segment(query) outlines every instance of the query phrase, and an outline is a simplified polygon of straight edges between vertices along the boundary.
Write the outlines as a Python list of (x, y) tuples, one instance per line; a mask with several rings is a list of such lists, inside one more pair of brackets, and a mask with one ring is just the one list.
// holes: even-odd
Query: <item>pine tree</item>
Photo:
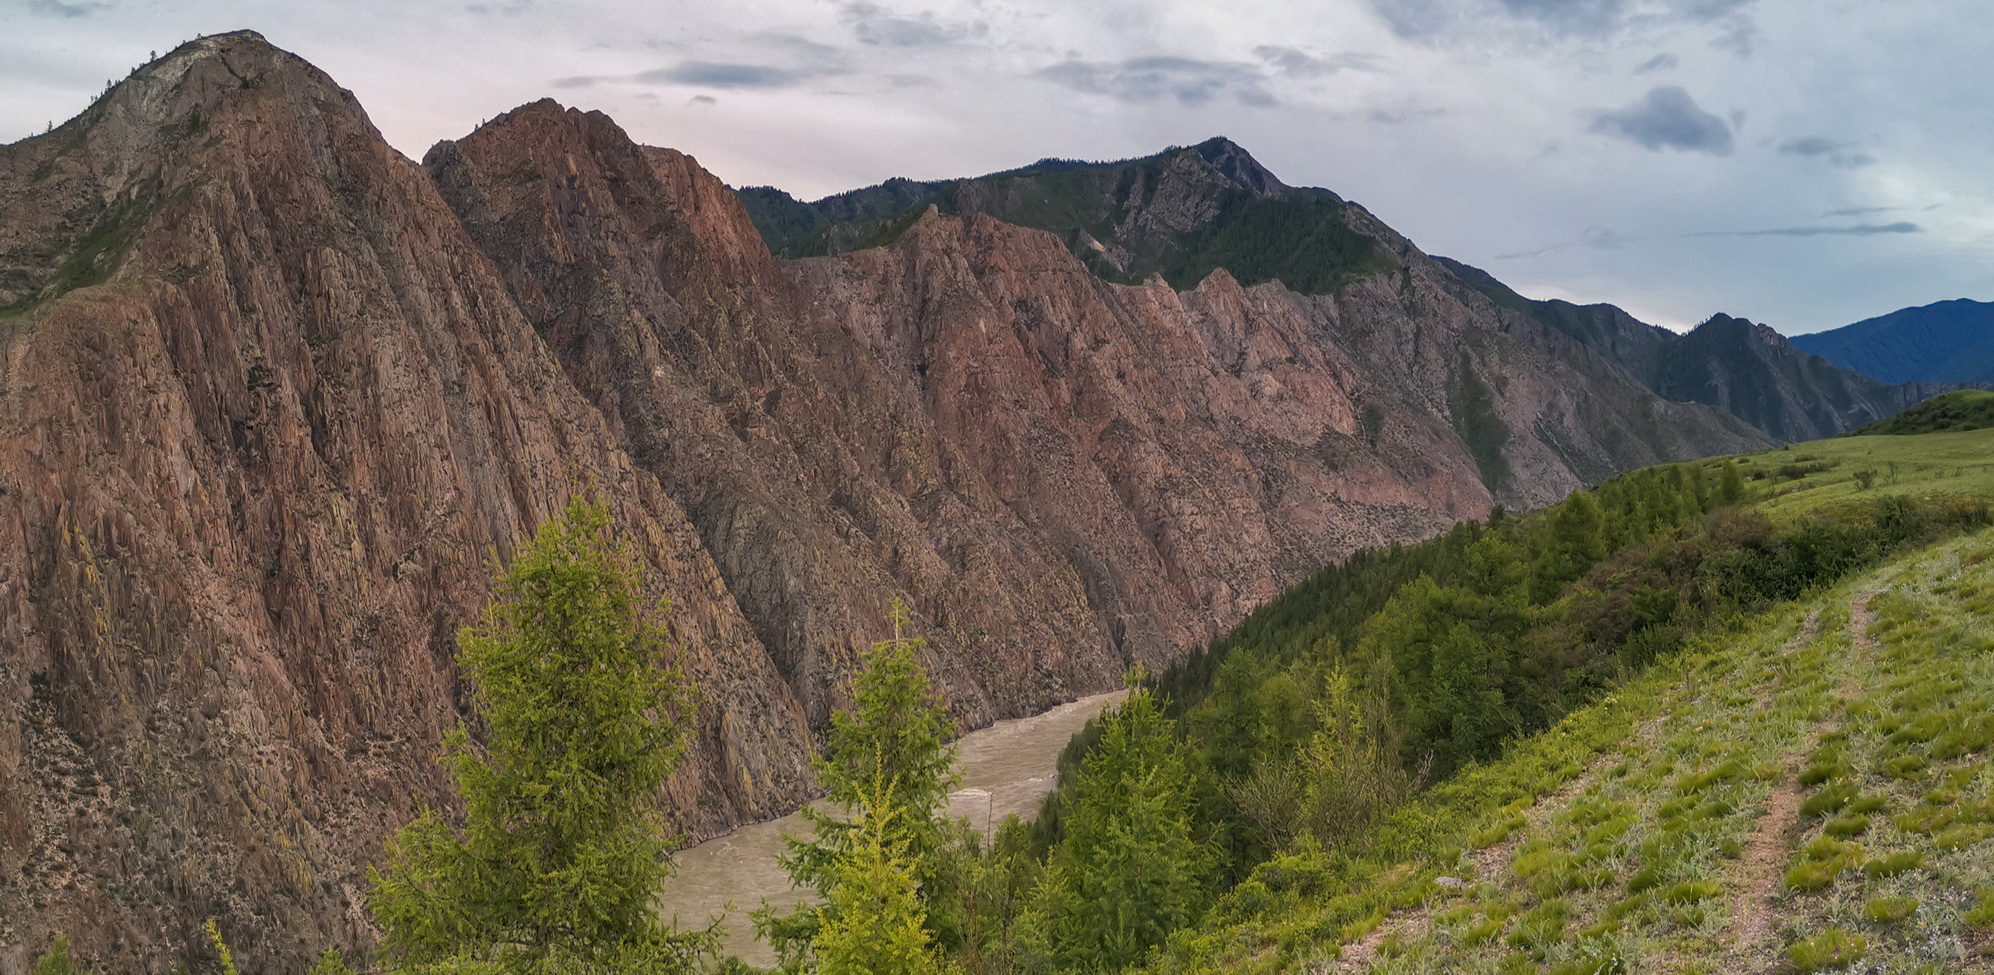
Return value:
[(1038, 906), (1049, 952), (1060, 968), (1083, 971), (1117, 971), (1133, 963), (1172, 932), (1195, 920), (1203, 910), (1214, 860), (1208, 846), (1198, 840), (1190, 814), (1193, 785), (1190, 751), (1149, 691), (1137, 689), (1122, 706), (1105, 716), (1099, 746), (1082, 762), (1063, 836), (1051, 852)]
[(1726, 459), (1722, 465), (1718, 493), (1721, 503), (1728, 505), (1741, 501), (1744, 494), (1744, 484), (1737, 465), (1733, 460)]
[(955, 726), (917, 658), (923, 642), (906, 634), (908, 613), (897, 599), (890, 616), (894, 635), (863, 653), (854, 679), (852, 708), (835, 710), (825, 752), (813, 763), (831, 808), (806, 807), (802, 812), (815, 831), (811, 839), (791, 838), (783, 863), (797, 886), (816, 890), (826, 903), (779, 916), (766, 909), (754, 915), (760, 934), (775, 948), (786, 970), (799, 969), (823, 925), (835, 918), (840, 857), (860, 839), (859, 821), (842, 817), (865, 809), (875, 784), (887, 783), (886, 807), (893, 809), (891, 838), (929, 899), (928, 931), (947, 947), (961, 943), (963, 922), (948, 869), (954, 858), (940, 856), (949, 835), (944, 818), (949, 794), (958, 781), (954, 748), (947, 743)]
[(914, 866), (906, 854), (908, 839), (896, 822), (905, 811), (892, 806), (896, 782), (878, 778), (865, 798), (830, 869), (834, 878), (812, 946), (819, 975), (940, 975), (947, 969), (930, 940)]
[(72, 958), (68, 936), (63, 933), (58, 933), (53, 936), (50, 948), (35, 961), (32, 970), (32, 975), (76, 975), (79, 971)]
[(674, 842), (661, 819), (656, 796), (681, 755), (695, 706), (692, 688), (669, 647), (663, 625), (643, 603), (641, 574), (629, 550), (612, 539), (610, 512), (593, 500), (577, 499), (529, 540), (505, 570), (480, 624), (461, 632), (459, 661), (490, 733), (481, 744), (460, 729), (447, 738), (445, 760), (465, 801), (464, 823), (453, 826), (430, 810), (391, 839), (385, 871), (371, 871), (371, 908), (393, 968), (405, 970), (473, 969), (498, 973), (689, 972), (697, 956), (712, 946), (711, 933), (680, 934), (659, 919), (652, 902), (672, 868), (667, 854)]

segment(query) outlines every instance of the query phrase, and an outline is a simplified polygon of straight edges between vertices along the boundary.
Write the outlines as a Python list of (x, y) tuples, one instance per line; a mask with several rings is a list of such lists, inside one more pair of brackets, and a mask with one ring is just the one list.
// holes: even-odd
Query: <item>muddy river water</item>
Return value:
[[(793, 889), (775, 857), (784, 851), (783, 834), (803, 834), (808, 828), (801, 816), (793, 813), (780, 819), (748, 826), (676, 854), (677, 874), (667, 885), (662, 902), (666, 914), (676, 913), (681, 927), (699, 927), (713, 917), (723, 916), (727, 932), (722, 950), (762, 967), (775, 961), (768, 946), (755, 939), (746, 912), (759, 907), (763, 900), (786, 909), (805, 900), (805, 892)], [(951, 796), (951, 813), (987, 833), (1013, 812), (1029, 819), (1054, 784), (1058, 754), (1087, 721), (1127, 692), (1119, 691), (1078, 700), (1030, 717), (1003, 721), (964, 736), (957, 743), (961, 785)]]

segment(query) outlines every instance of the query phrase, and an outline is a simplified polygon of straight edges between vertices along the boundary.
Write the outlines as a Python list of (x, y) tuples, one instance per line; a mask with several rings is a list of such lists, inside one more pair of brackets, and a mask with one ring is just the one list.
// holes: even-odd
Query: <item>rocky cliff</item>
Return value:
[(18, 972), (53, 929), (70, 930), (97, 971), (160, 971), (196, 945), (199, 920), (217, 915), (236, 938), (246, 970), (294, 969), (323, 946), (369, 940), (355, 892), (386, 831), (445, 795), (436, 745), (465, 705), (453, 668), (454, 632), (482, 607), (494, 556), (560, 504), (581, 478), (610, 498), (675, 617), (706, 698), (696, 754), (670, 788), (685, 823), (708, 829), (781, 810), (806, 788), (806, 719), (678, 504), (639, 466), (515, 307), (502, 279), (419, 169), (385, 145), (347, 91), (251, 34), (194, 42), (142, 70), (61, 130), (0, 150), (0, 260), (12, 301), (0, 328), (0, 755), (0, 966)]
[[(1477, 293), (1356, 206), (1323, 210), (1385, 260), (1341, 286), (1313, 294), (1216, 270), (1179, 289), (1162, 276), (1115, 284), (1060, 236), (964, 207), (913, 212), (890, 245), (789, 262), (773, 259), (738, 198), (684, 154), (636, 145), (608, 118), (536, 102), (410, 163), (383, 143), (351, 96), (307, 64), (244, 32), (197, 40), (141, 70), (68, 126), (0, 150), (0, 710), (0, 971), (18, 971), (53, 929), (73, 931), (87, 960), (107, 970), (163, 970), (206, 916), (221, 916), (249, 970), (294, 966), (326, 944), (366, 945), (360, 869), (420, 803), (448, 802), (435, 747), (467, 703), (450, 664), (454, 634), (484, 603), (489, 563), (585, 482), (610, 498), (676, 619), (705, 699), (697, 747), (664, 798), (695, 833), (770, 814), (807, 795), (811, 731), (840, 700), (851, 661), (897, 596), (912, 605), (929, 664), (967, 725), (1109, 687), (1131, 662), (1159, 665), (1212, 636), (1300, 575), (1359, 547), (1421, 536), (1500, 503), (1527, 508), (1629, 466), (1759, 445), (1764, 438), (1714, 409), (1666, 402), (1573, 338)], [(1250, 178), (1237, 155), (1174, 162)]]

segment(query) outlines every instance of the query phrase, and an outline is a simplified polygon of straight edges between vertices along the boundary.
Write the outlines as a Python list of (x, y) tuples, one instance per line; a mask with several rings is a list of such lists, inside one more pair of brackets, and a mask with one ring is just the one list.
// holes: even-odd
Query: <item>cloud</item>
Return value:
[(863, 44), (885, 47), (928, 47), (945, 46), (980, 40), (989, 36), (989, 25), (983, 21), (943, 21), (927, 10), (915, 17), (901, 16), (871, 2), (851, 2), (842, 8), (842, 16), (852, 26), (856, 38)]
[(1770, 236), (1793, 237), (1836, 236), (1869, 236), (1923, 233), (1923, 228), (1906, 220), (1888, 224), (1862, 224), (1847, 226), (1802, 226), (1740, 231), (1708, 231), (1684, 235), (1692, 237), (1753, 237)]
[(1485, 21), (1505, 19), (1531, 24), (1557, 36), (1600, 39), (1639, 29), (1667, 28), (1681, 23), (1708, 24), (1729, 20), (1725, 43), (1749, 42), (1756, 37), (1756, 25), (1741, 13), (1757, 0), (1370, 0), (1370, 6), (1401, 38), (1431, 40), (1451, 35), (1466, 38), (1486, 38), (1487, 32), (1478, 26)]
[(700, 61), (687, 61), (675, 66), (643, 72), (630, 76), (629, 80), (644, 84), (672, 84), (727, 89), (768, 90), (794, 87), (822, 72), (791, 69), (756, 64)]
[(1742, 58), (1750, 58), (1754, 52), (1761, 33), (1756, 23), (1752, 18), (1740, 15), (1726, 19), (1724, 33), (1710, 43), (1713, 48), (1728, 51)]
[(1392, 109), (1382, 108), (1370, 110), (1364, 114), (1369, 121), (1380, 124), (1402, 124), (1433, 120), (1448, 115), (1448, 110), (1443, 107), (1427, 107), (1425, 108), (1398, 108)]
[(1897, 211), (1905, 208), (1897, 207), (1873, 206), (1852, 207), (1833, 210), (1825, 212), (1822, 216), (1829, 217), (1851, 217), (1864, 216)]
[(532, 10), (535, 5), (535, 0), (511, 0), (503, 3), (469, 3), (463, 8), (468, 12), (484, 16), (496, 15), (517, 16)]
[(689, 104), (704, 106), (712, 106), (718, 104), (718, 99), (713, 96), (705, 94), (699, 94), (691, 97), (688, 101)]
[(1627, 8), (1627, 0), (1499, 0), (1501, 7), (1510, 15), (1546, 24), (1568, 33), (1599, 35), (1613, 32), (1622, 24)]
[(1624, 109), (1595, 113), (1590, 132), (1623, 138), (1655, 151), (1665, 149), (1700, 152), (1721, 156), (1730, 154), (1734, 147), (1733, 130), (1724, 119), (1703, 110), (1685, 90), (1678, 86), (1662, 86), (1652, 90), (1640, 100)]
[(1680, 66), (1680, 58), (1672, 52), (1660, 52), (1634, 68), (1634, 74), (1643, 74), (1655, 71), (1672, 70)]
[(1820, 136), (1806, 136), (1787, 140), (1778, 146), (1779, 154), (1821, 159), (1838, 168), (1853, 169), (1871, 165), (1877, 161), (1874, 156), (1855, 150), (1855, 144)]
[(1528, 259), (1559, 251), (1577, 248), (1597, 250), (1611, 250), (1641, 239), (1622, 234), (1610, 228), (1601, 226), (1590, 226), (1585, 229), (1578, 240), (1549, 246), (1529, 251), (1495, 255), (1498, 260)]
[(1343, 70), (1375, 70), (1380, 59), (1375, 55), (1353, 52), (1340, 54), (1325, 58), (1312, 55), (1295, 48), (1276, 45), (1259, 45), (1252, 50), (1253, 55), (1269, 65), (1279, 74), (1307, 78), (1325, 77)]
[(550, 87), (565, 89), (587, 88), (602, 83), (624, 80), (617, 76), (593, 75), (583, 75), (581, 76), (571, 76), (553, 79), (548, 82)]
[(1126, 102), (1153, 102), (1169, 96), (1184, 105), (1203, 105), (1225, 94), (1240, 104), (1251, 107), (1271, 107), (1278, 103), (1265, 88), (1266, 75), (1256, 66), (1229, 62), (1208, 61), (1174, 56), (1149, 56), (1112, 63), (1071, 59), (1040, 70), (1037, 76), (1077, 91), (1108, 96)]
[(93, 14), (111, 9), (113, 4), (104, 2), (62, 2), (62, 0), (28, 0), (26, 6), (30, 13), (41, 16), (71, 19), (87, 17)]

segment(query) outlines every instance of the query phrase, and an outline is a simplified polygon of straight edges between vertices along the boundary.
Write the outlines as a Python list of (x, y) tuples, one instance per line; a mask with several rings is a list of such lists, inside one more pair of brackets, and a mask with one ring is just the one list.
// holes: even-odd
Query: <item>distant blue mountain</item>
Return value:
[(1833, 330), (1790, 337), (1795, 347), (1876, 379), (1894, 383), (1916, 381), (1951, 384), (1994, 383), (1994, 303), (1959, 299), (1901, 310)]

